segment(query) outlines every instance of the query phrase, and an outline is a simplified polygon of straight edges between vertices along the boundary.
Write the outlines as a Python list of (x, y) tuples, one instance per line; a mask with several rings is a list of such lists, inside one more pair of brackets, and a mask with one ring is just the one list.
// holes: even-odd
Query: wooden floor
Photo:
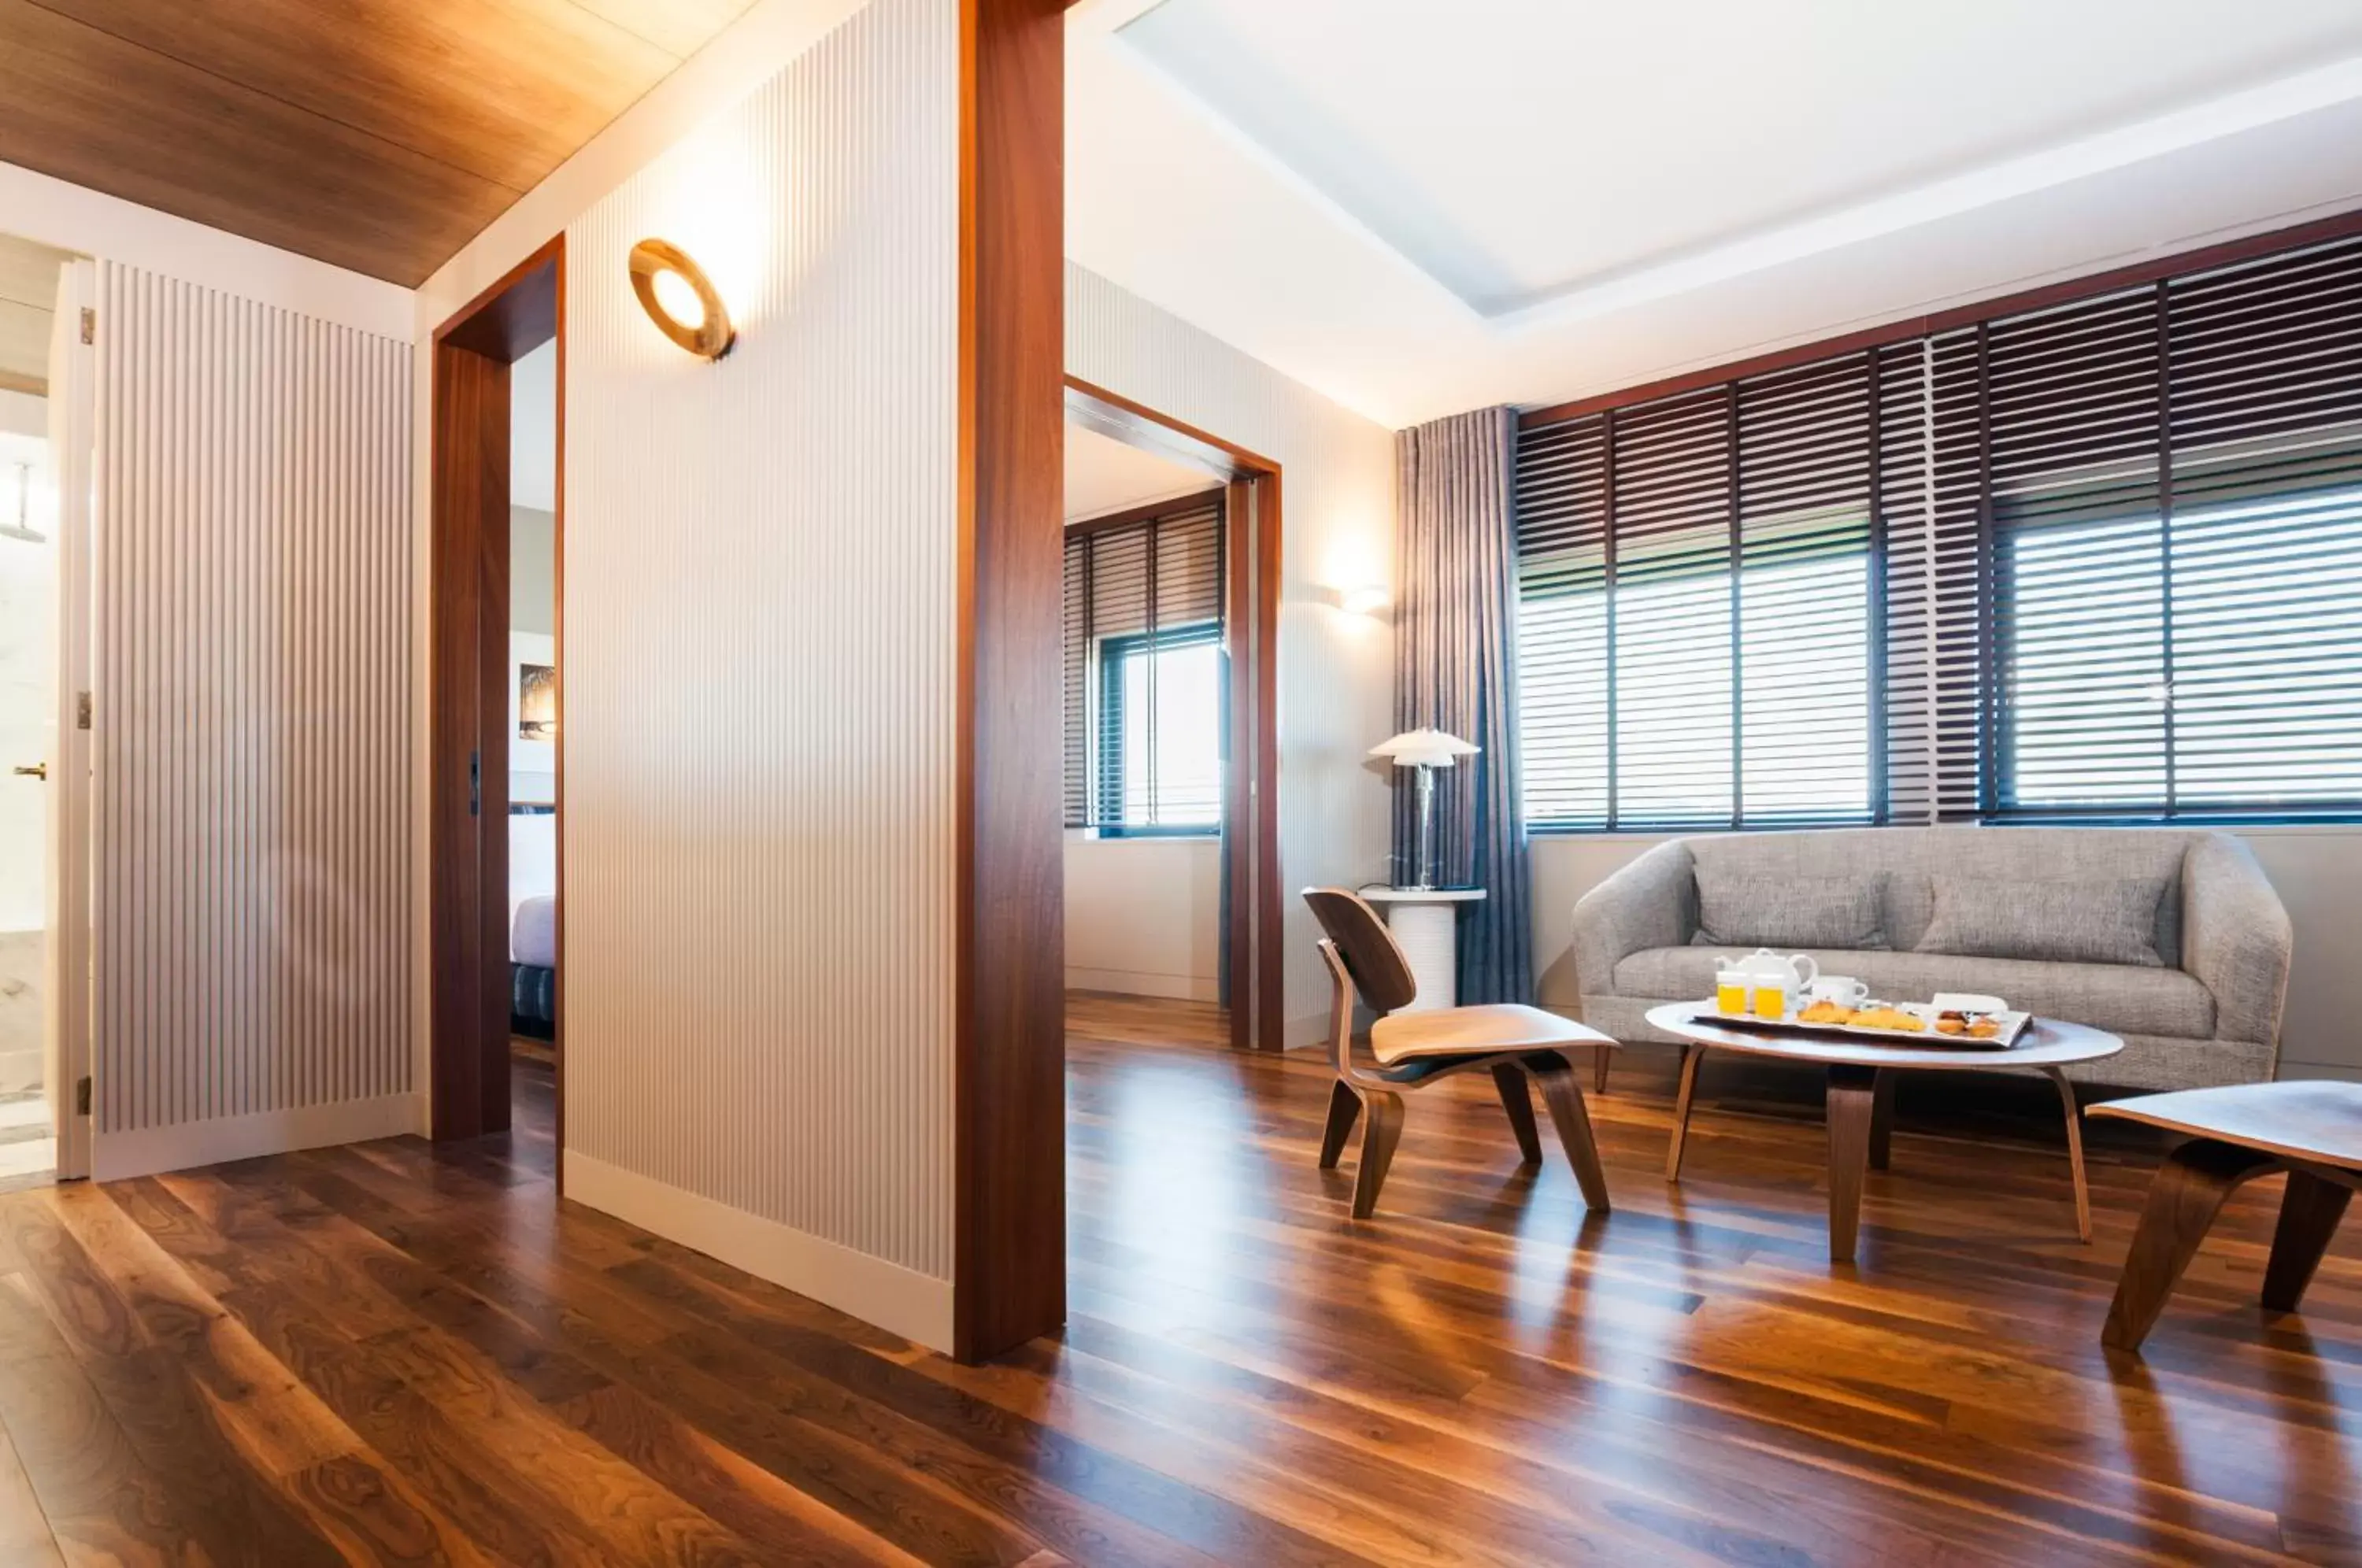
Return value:
[(1232, 1056), (1208, 1009), (1082, 998), (1073, 1010), (1070, 1090), (1072, 1316), (1066, 1332), (985, 1369), (966, 1369), (580, 1208), (553, 1204), (547, 1078), (525, 1068), (514, 1138), (441, 1150), (405, 1139), (149, 1180), (0, 1196), (0, 1562), (1113, 1563), (1992, 1562), (2362, 1559), (2362, 1234), (2340, 1239), (2301, 1316), (2268, 1321), (2253, 1304), (2279, 1182), (2257, 1183), (2219, 1226), (2140, 1362), (2103, 1353), (2098, 1331), (2155, 1151), (2142, 1137), (2093, 1129), (2097, 1245), (2076, 1243), (2049, 1089), (1906, 1083), (1892, 1173), (1871, 1176), (1859, 1267), (1826, 1261), (1821, 1134), (1809, 1080), (1710, 1064), (1682, 1187), (1661, 1180), (1671, 1061), (1635, 1052), (1594, 1109), (1617, 1209), (1586, 1217), (1562, 1160), (1522, 1171), (1488, 1082), (1418, 1095), (1377, 1219), (1346, 1220), (1351, 1172), (1314, 1168), (1327, 1083), (1316, 1061)]

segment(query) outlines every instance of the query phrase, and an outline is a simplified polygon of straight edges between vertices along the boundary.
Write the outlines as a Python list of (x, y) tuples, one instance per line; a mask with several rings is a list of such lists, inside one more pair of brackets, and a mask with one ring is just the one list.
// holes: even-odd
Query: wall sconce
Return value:
[(705, 359), (717, 359), (729, 351), (735, 335), (723, 301), (703, 271), (682, 249), (662, 239), (649, 238), (636, 243), (629, 254), (629, 269), (633, 288), (645, 311), (665, 335), (681, 348)]
[(1372, 617), (1380, 615), (1390, 607), (1392, 601), (1390, 589), (1379, 584), (1365, 584), (1338, 591), (1340, 607), (1349, 613)]

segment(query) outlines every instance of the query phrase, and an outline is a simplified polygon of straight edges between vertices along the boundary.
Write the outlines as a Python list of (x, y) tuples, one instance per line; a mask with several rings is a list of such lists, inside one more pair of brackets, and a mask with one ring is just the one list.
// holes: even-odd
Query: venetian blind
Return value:
[(1525, 799), (1538, 828), (1676, 827), (2010, 816), (2281, 818), (2362, 809), (2362, 242), (2347, 238), (2146, 283), (1521, 431), (1518, 489)]

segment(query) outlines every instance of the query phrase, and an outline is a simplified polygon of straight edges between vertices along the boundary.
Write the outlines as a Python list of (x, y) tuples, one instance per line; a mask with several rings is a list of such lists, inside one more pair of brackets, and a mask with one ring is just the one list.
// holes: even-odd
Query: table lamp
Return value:
[(1417, 820), (1413, 889), (1427, 890), (1435, 887), (1432, 828), (1434, 769), (1453, 767), (1457, 756), (1477, 754), (1480, 747), (1429, 726), (1401, 733), (1372, 748), (1369, 756), (1388, 757), (1397, 767), (1416, 768)]

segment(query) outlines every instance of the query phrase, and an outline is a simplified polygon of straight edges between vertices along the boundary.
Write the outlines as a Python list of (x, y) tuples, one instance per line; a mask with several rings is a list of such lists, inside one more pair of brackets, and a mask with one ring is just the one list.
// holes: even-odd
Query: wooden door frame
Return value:
[[(513, 362), (546, 342), (557, 342), (554, 562), (557, 658), (564, 670), (565, 243), (555, 237), (447, 320), (434, 332), (430, 450), (429, 716), (429, 980), (431, 1134), (436, 1140), (469, 1138), (509, 1129), (509, 987), (505, 956), (487, 957), (486, 944), (506, 955), (508, 796), (509, 381)], [(555, 989), (556, 1138), (563, 1187), (565, 966), (561, 960)], [(564, 723), (556, 741), (557, 943), (563, 955)], [(497, 657), (478, 608), (490, 599), (497, 609)], [(478, 758), (474, 809), (469, 809), (470, 752)], [(474, 964), (490, 963), (493, 985)]]
[(1230, 734), (1223, 812), (1225, 875), (1231, 891), (1225, 943), (1231, 984), (1230, 1029), (1233, 1048), (1276, 1052), (1285, 1049), (1283, 911), (1278, 856), (1278, 759), (1275, 694), (1282, 531), (1282, 468), (1278, 462), (1071, 374), (1064, 378), (1068, 421), (1211, 475), (1226, 484), (1224, 591), (1226, 634), (1241, 639), (1230, 650)]

